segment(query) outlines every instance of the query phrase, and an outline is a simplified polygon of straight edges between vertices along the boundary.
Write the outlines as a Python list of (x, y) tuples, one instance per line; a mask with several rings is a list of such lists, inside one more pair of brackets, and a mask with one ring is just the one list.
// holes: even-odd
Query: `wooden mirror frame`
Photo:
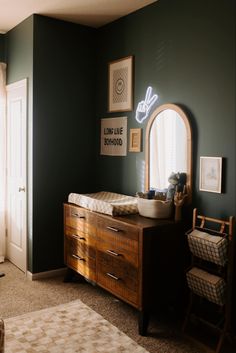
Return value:
[(156, 117), (163, 111), (168, 109), (173, 110), (178, 113), (183, 120), (186, 128), (187, 142), (187, 177), (186, 184), (188, 197), (187, 198), (187, 203), (190, 203), (192, 199), (192, 133), (191, 128), (188, 117), (182, 109), (178, 105), (169, 103), (168, 104), (164, 104), (156, 108), (151, 115), (146, 128), (146, 138), (145, 145), (146, 149), (145, 156), (145, 187), (147, 192), (150, 188), (150, 167), (149, 169), (150, 161), (150, 134), (152, 126)]

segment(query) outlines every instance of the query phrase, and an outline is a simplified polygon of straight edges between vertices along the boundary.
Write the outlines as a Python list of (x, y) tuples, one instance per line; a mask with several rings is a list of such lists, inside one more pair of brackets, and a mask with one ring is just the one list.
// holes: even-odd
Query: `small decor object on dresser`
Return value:
[(199, 189), (202, 191), (206, 191), (210, 192), (221, 193), (221, 188), (222, 166), (222, 157), (200, 157), (200, 178)]
[(130, 111), (133, 109), (133, 81), (132, 83), (133, 77), (133, 56), (129, 56), (109, 63), (109, 112)]
[(160, 190), (160, 189), (151, 188), (147, 193), (137, 192), (136, 196), (138, 197), (138, 206), (139, 214), (146, 217), (151, 218), (164, 219), (173, 217), (173, 209), (174, 211), (174, 217), (175, 221), (180, 221), (182, 218), (182, 208), (188, 196), (187, 192), (186, 183), (187, 176), (186, 173), (176, 173), (172, 172), (168, 180), (170, 184), (169, 184), (168, 188)]
[(147, 199), (140, 197), (139, 196), (137, 200), (138, 202), (138, 207), (139, 213), (140, 215), (148, 218), (165, 219), (171, 218), (173, 211), (173, 202), (170, 200), (151, 199)]

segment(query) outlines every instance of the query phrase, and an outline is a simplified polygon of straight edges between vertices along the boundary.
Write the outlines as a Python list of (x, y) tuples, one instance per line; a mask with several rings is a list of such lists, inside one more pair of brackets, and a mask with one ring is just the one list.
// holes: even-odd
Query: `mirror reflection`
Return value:
[(187, 172), (187, 140), (186, 136), (187, 134), (185, 125), (179, 114), (175, 110), (167, 109), (158, 114), (152, 125), (150, 133), (150, 188), (155, 189), (163, 189), (167, 188), (169, 183), (168, 180), (172, 172)]
[(186, 185), (189, 196), (190, 198), (191, 196), (191, 132), (189, 122), (187, 117), (181, 108), (174, 104), (165, 104), (156, 109), (151, 116), (147, 127), (146, 138), (146, 189), (167, 190), (170, 183), (170, 176), (178, 173), (187, 176)]

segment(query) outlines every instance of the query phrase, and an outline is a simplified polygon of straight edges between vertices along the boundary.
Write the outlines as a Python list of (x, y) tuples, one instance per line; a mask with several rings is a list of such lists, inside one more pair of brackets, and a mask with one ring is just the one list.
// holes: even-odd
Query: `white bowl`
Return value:
[(163, 219), (169, 218), (172, 216), (173, 204), (171, 200), (167, 201), (151, 199), (138, 198), (137, 201), (139, 214), (142, 216), (150, 218)]

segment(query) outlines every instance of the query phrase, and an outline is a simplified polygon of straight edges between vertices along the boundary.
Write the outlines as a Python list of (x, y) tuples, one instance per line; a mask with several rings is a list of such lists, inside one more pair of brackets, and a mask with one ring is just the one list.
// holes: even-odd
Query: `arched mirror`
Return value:
[(191, 200), (192, 192), (192, 162), (191, 158), (192, 152), (191, 130), (188, 118), (182, 109), (178, 106), (174, 104), (165, 104), (155, 109), (149, 120), (146, 131), (146, 190), (155, 189), (162, 190), (168, 188), (169, 183), (168, 179), (172, 172), (177, 173), (186, 173), (186, 189), (188, 194), (187, 198), (188, 202)]

